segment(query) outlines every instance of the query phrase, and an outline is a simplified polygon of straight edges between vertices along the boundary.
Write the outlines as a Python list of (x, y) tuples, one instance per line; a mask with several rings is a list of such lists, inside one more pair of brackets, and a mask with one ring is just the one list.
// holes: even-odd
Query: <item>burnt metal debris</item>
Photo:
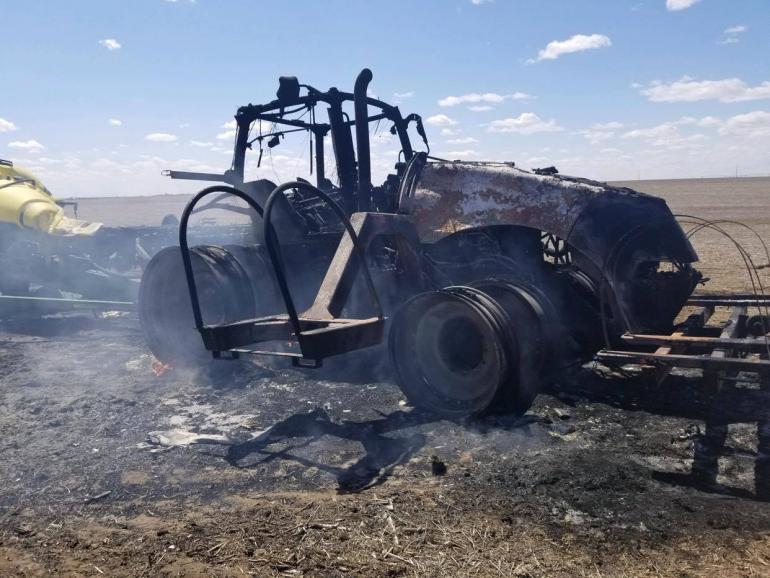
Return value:
[[(24, 230), (13, 224), (0, 222), (0, 318), (32, 318), (44, 315), (76, 310), (109, 311), (134, 311), (142, 274), (151, 257), (166, 247), (177, 245), (178, 235), (176, 226), (145, 226), (101, 227), (93, 236), (52, 236), (36, 231)], [(220, 243), (224, 238), (239, 243), (251, 234), (241, 225), (209, 225), (196, 228), (196, 238)]]
[[(0, 294), (0, 320), (15, 317), (31, 318), (72, 310), (134, 310), (142, 270), (155, 253), (168, 246), (176, 244), (178, 219), (169, 213), (158, 226), (108, 227), (101, 223), (79, 220), (78, 203), (70, 200), (57, 200), (36, 176), (8, 161), (0, 159)], [(238, 242), (253, 238), (253, 229), (247, 226), (214, 224), (195, 228), (198, 239)], [(66, 214), (68, 210), (74, 213), (74, 218)]]
[[(770, 360), (767, 333), (768, 296), (693, 297), (693, 291), (703, 276), (692, 266), (698, 258), (683, 230), (663, 200), (625, 188), (559, 174), (554, 167), (527, 172), (510, 163), (451, 161), (432, 157), (421, 118), (366, 94), (373, 73), (363, 70), (351, 94), (332, 88), (324, 92), (290, 77), (281, 77), (275, 101), (238, 108), (234, 155), (230, 169), (220, 174), (167, 171), (169, 177), (221, 183), (198, 192), (181, 215), (178, 245), (158, 252), (145, 270), (139, 292), (139, 314), (150, 348), (161, 361), (172, 365), (253, 354), (281, 356), (299, 366), (318, 367), (324, 359), (387, 343), (392, 370), (401, 389), (415, 406), (452, 418), (495, 412), (524, 413), (544, 384), (593, 358), (615, 367), (630, 364), (654, 367), (660, 380), (674, 367), (702, 369), (706, 390), (753, 381), (765, 386)], [(193, 212), (220, 205), (232, 195), (249, 205), (258, 242), (251, 245), (188, 245), (187, 225)], [(245, 179), (246, 167), (293, 133), (310, 135), (312, 183), (301, 179), (284, 183)], [(401, 150), (382, 184), (373, 184), (370, 131), (385, 127)], [(722, 426), (716, 416), (696, 455), (694, 474), (713, 482)], [(767, 461), (768, 427), (761, 425), (758, 487), (770, 484)], [(711, 314), (719, 307), (732, 308), (728, 325), (708, 325)], [(686, 305), (696, 308), (685, 322), (674, 323)], [(747, 317), (756, 308), (765, 315)]]

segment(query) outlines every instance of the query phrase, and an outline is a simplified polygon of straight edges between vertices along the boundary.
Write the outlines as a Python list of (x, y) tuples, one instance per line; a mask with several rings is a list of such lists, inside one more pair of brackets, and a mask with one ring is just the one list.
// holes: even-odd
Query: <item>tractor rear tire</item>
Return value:
[(506, 413), (523, 414), (531, 407), (550, 371), (547, 361), (557, 359), (555, 345), (558, 340), (554, 331), (554, 311), (549, 300), (543, 292), (531, 285), (518, 279), (501, 278), (480, 280), (469, 285), (484, 293), (494, 300), (505, 312), (511, 329), (517, 337), (518, 348), (517, 375), (497, 398), (494, 409), (495, 413)]

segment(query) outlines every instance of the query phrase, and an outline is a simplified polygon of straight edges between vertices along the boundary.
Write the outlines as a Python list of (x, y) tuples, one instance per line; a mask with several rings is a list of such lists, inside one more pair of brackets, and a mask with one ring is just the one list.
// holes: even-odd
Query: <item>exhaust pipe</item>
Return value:
[(367, 88), (373, 77), (371, 70), (365, 67), (359, 74), (355, 82), (354, 91), (354, 104), (358, 174), (358, 210), (364, 212), (371, 210), (371, 173), (368, 119)]

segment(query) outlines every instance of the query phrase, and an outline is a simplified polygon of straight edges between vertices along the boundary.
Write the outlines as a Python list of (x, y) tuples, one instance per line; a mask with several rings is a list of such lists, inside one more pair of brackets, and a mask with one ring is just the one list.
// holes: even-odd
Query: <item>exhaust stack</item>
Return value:
[(359, 74), (355, 82), (354, 91), (354, 103), (358, 173), (358, 210), (364, 212), (371, 210), (371, 171), (367, 97), (367, 88), (373, 77), (371, 70), (365, 67)]

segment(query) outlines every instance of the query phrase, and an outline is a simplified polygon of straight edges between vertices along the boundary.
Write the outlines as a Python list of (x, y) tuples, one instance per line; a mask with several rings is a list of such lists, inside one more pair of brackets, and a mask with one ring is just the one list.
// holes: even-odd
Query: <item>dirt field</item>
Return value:
[[(0, 337), (0, 576), (770, 576), (770, 505), (752, 499), (755, 428), (751, 423), (732, 425), (727, 455), (722, 459), (721, 492), (703, 492), (691, 486), (686, 475), (704, 408), (691, 397), (697, 378), (680, 374), (656, 389), (649, 375), (630, 379), (583, 370), (539, 397), (531, 411), (520, 420), (495, 418), (456, 423), (413, 412), (387, 376), (378, 381), (352, 372), (346, 381), (331, 381), (331, 370), (305, 373), (259, 362), (220, 366), (219, 374), (190, 374), (176, 369), (157, 377), (134, 317), (54, 318), (37, 323), (4, 322)], [(734, 181), (641, 182), (628, 185), (655, 194), (663, 186), (674, 211), (747, 221), (766, 239), (770, 231), (770, 178)], [(749, 289), (737, 253), (714, 235), (694, 238), (712, 291)], [(167, 448), (174, 430), (205, 435), (204, 443)], [(736, 234), (764, 263), (751, 234)]]

